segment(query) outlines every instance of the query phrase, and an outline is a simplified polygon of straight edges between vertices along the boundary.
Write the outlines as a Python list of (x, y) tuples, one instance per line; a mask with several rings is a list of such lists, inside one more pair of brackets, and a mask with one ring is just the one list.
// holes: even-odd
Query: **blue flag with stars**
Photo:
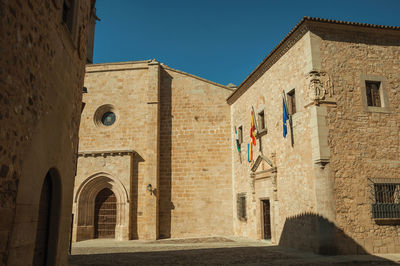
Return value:
[(287, 121), (289, 117), (288, 116), (286, 108), (286, 104), (284, 96), (283, 97), (283, 137), (286, 138), (287, 132)]

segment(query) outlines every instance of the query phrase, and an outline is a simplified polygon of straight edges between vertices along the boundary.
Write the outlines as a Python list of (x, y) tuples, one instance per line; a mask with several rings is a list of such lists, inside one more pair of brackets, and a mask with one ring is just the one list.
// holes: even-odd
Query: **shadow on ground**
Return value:
[(311, 251), (315, 253), (327, 255), (348, 254), (361, 254), (365, 255), (369, 253), (353, 239), (345, 233), (332, 222), (322, 216), (311, 213), (304, 213), (287, 218), (284, 225), (280, 239), (279, 245), (305, 251)]
[(202, 249), (179, 250), (136, 252), (126, 252), (102, 254), (76, 255), (71, 255), (69, 259), (70, 265), (94, 265), (98, 266), (105, 265), (203, 265), (335, 265), (396, 265), (395, 262), (375, 256), (322, 256), (311, 253), (300, 252), (292, 249), (286, 249), (276, 246), (257, 246), (255, 247), (206, 248)]

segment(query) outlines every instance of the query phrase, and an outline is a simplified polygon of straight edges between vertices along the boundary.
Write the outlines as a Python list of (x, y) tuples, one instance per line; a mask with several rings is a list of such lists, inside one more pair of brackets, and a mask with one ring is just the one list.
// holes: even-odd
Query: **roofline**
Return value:
[[(245, 86), (247, 83), (261, 68), (286, 42), (289, 38), (293, 36), (294, 34), (306, 21), (317, 22), (332, 24), (346, 25), (371, 28), (382, 29), (396, 30), (400, 31), (400, 26), (390, 26), (370, 24), (364, 23), (350, 22), (312, 17), (304, 16), (291, 30), (280, 42), (263, 60), (246, 78), (230, 96), (226, 100), (229, 105), (233, 104), (249, 87), (246, 88)], [(306, 32), (310, 31), (308, 29)]]
[(162, 68), (173, 71), (177, 73), (183, 74), (202, 81), (228, 90), (233, 92), (235, 90), (231, 88), (221, 84), (205, 79), (192, 74), (187, 73), (176, 69), (174, 69), (166, 65), (161, 63), (162, 64), (160, 64)]
[[(126, 65), (150, 63), (154, 63), (158, 64), (164, 69), (170, 70), (179, 73), (202, 81), (222, 88), (230, 91), (234, 91), (234, 89), (218, 83), (199, 77), (195, 75), (191, 74), (175, 69), (172, 68), (162, 63), (157, 62), (155, 59), (151, 60), (131, 61), (119, 62), (104, 63), (88, 64), (86, 66), (86, 68), (96, 67), (103, 66), (107, 66), (111, 65), (112, 66), (116, 66), (120, 65), (121, 66)], [(107, 69), (103, 69), (91, 71), (87, 71), (87, 73), (99, 72), (118, 71), (148, 68), (146, 67), (134, 68), (126, 67), (125, 68)]]
[(152, 61), (150, 60), (140, 60), (136, 61), (124, 61), (118, 62), (100, 63), (86, 64), (86, 67), (91, 67), (111, 65), (120, 65), (131, 64), (135, 64), (148, 63)]

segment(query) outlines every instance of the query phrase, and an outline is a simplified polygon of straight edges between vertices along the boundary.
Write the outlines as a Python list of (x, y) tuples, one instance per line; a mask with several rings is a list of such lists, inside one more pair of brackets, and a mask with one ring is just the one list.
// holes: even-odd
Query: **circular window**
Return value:
[(113, 105), (108, 104), (100, 106), (95, 112), (94, 117), (94, 124), (99, 127), (109, 127), (113, 125), (116, 122), (118, 113), (116, 111)]
[(107, 126), (111, 126), (115, 122), (116, 118), (115, 114), (112, 112), (107, 112), (103, 114), (101, 121), (103, 125)]

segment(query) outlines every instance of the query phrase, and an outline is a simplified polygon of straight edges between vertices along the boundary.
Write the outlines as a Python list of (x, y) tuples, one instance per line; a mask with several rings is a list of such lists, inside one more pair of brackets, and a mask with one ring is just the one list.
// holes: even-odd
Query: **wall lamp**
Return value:
[(153, 193), (153, 189), (151, 184), (148, 184), (147, 187), (147, 189), (150, 193), (151, 196)]

